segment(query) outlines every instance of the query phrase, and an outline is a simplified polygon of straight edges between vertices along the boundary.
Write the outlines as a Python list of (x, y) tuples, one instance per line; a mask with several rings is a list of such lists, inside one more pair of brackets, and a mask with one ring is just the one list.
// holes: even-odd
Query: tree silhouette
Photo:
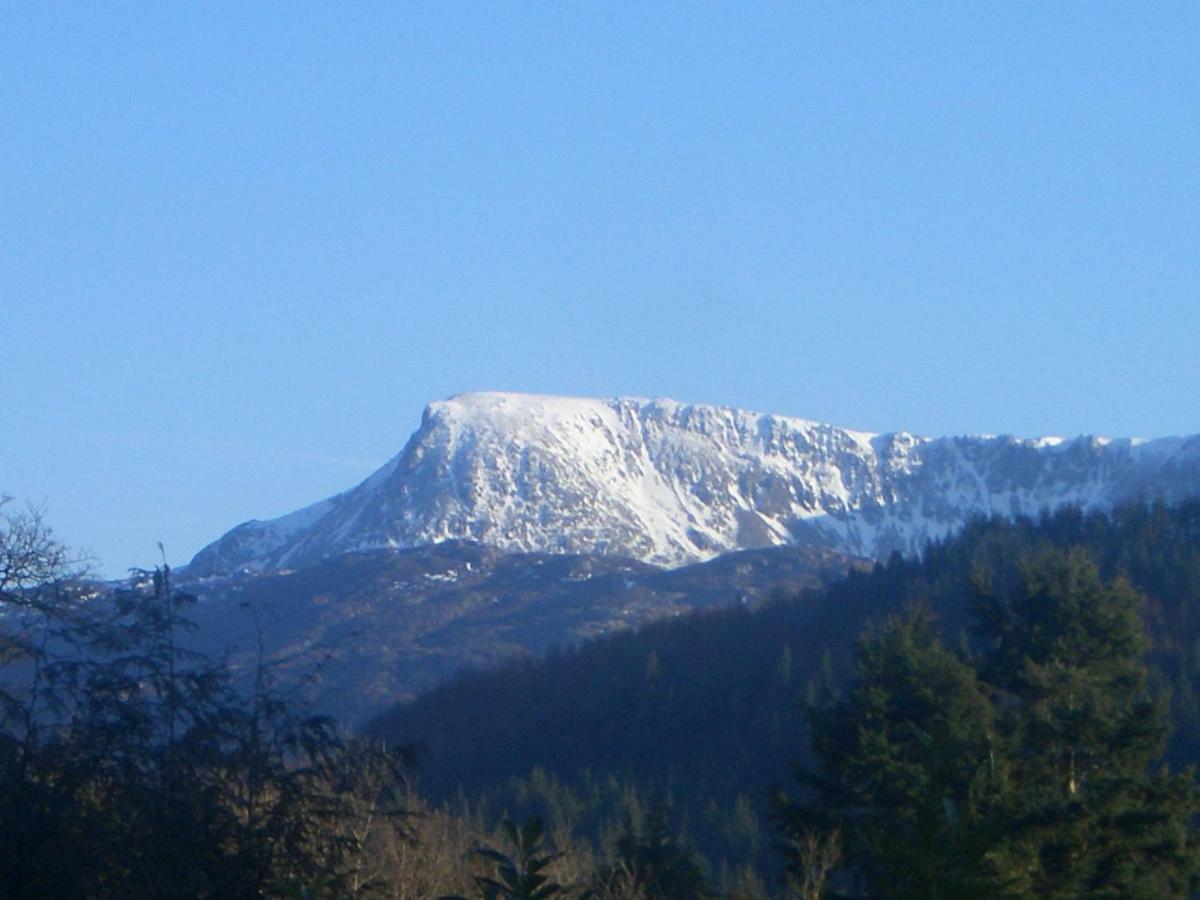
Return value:
[[(111, 594), (72, 577), (66, 555), (37, 518), (9, 518), (0, 530), (0, 601), (8, 608), (0, 623), (7, 652), (0, 698), (0, 832), (0, 897), (252, 897), (319, 884), (334, 891), (353, 881), (363, 841), (344, 824), (354, 816), (365, 773), (386, 765), (395, 780), (402, 757), (340, 737), (330, 720), (303, 714), (278, 694), (267, 667), (260, 666), (250, 697), (239, 695), (227, 666), (186, 649), (187, 609), (195, 599), (174, 589), (169, 567), (135, 571), (127, 588)], [(375, 817), (400, 828), (404, 809), (376, 785)]]
[(1153, 766), (1165, 748), (1165, 706), (1148, 694), (1139, 596), (1122, 579), (1106, 584), (1083, 552), (1047, 550), (1025, 561), (1011, 587), (1001, 590), (980, 579), (973, 608), (977, 644), (970, 658), (942, 646), (928, 613), (918, 606), (860, 639), (854, 684), (845, 700), (812, 712), (813, 744), (820, 771), (798, 773), (807, 792), (799, 799), (780, 797), (775, 808), (793, 879), (803, 880), (810, 862), (800, 850), (810, 837), (840, 833), (844, 849), (841, 873), (829, 882), (843, 896), (910, 897), (1146, 898), (1187, 896), (1200, 869), (1194, 821), (1200, 802), (1192, 774), (1172, 775)]
[[(551, 881), (545, 870), (557, 857), (544, 847), (545, 827), (540, 817), (530, 817), (520, 827), (507, 820), (501, 824), (511, 848), (511, 855), (493, 847), (479, 847), (475, 854), (490, 863), (491, 874), (474, 875), (474, 880), (481, 900), (543, 900), (563, 893), (563, 887)], [(448, 896), (442, 900), (468, 900), (460, 896)]]

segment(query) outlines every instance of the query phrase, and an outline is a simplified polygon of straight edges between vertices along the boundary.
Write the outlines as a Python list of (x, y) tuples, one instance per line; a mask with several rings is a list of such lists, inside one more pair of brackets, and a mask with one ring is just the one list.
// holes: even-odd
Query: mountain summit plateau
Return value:
[(243, 523), (200, 551), (187, 568), (190, 575), (296, 568), (347, 552), (471, 540), (506, 551), (619, 555), (666, 567), (700, 561), (728, 551), (794, 543), (826, 546), (854, 556), (885, 557), (893, 551), (916, 553), (931, 539), (945, 537), (975, 515), (1032, 515), (1070, 503), (1090, 510), (1141, 497), (1175, 499), (1200, 494), (1200, 436), (1148, 440), (1100, 438), (922, 437), (903, 432), (872, 434), (799, 419), (660, 399), (585, 399), (490, 392), (459, 395), (427, 406), (420, 425), (399, 454), (355, 488), (277, 519)]

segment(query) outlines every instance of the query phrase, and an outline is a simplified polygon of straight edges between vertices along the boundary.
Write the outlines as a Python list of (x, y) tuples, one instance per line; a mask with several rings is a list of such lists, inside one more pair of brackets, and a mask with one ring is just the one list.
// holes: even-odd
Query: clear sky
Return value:
[(1157, 435), (1200, 432), (1200, 8), (1196, 3), (515, 3), (4, 3), (0, 23), (0, 490), (41, 504), (63, 540), (96, 556), (105, 574), (154, 563), (159, 539), (177, 564), (240, 520), (272, 517), (353, 485), (400, 449), (429, 400), (479, 388), (601, 396), (661, 396), (789, 414), (880, 432)]

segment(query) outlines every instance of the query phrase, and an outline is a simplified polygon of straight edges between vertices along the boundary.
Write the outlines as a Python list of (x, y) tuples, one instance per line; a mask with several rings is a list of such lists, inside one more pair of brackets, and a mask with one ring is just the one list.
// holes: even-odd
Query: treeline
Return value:
[(190, 598), (174, 590), (166, 566), (140, 573), (116, 596), (97, 596), (35, 514), (0, 514), (0, 879), (0, 897), (700, 898), (1185, 896), (1195, 885), (1197, 792), (1191, 776), (1168, 773), (1198, 759), (1197, 654), (1200, 643), (1200, 504), (1128, 506), (1109, 515), (1065, 511), (1034, 521), (981, 520), (914, 560), (892, 559), (819, 592), (662, 623), (493, 672), (470, 673), (383, 717), (361, 738), (302, 712), (261, 661), (249, 691), (235, 689), (227, 666), (186, 650)]
[(622, 783), (644, 806), (661, 799), (670, 811), (670, 828), (701, 851), (713, 876), (752, 870), (769, 886), (781, 875), (767, 795), (790, 782), (793, 766), (814, 769), (804, 705), (846, 692), (854, 671), (855, 641), (869, 621), (881, 622), (919, 599), (933, 612), (939, 637), (964, 656), (977, 651), (970, 609), (982, 579), (1002, 596), (1019, 588), (1023, 563), (1050, 549), (1081, 548), (1106, 582), (1124, 576), (1144, 598), (1139, 610), (1147, 631), (1148, 690), (1168, 704), (1171, 727), (1165, 757), (1175, 769), (1200, 761), (1200, 503), (1132, 505), (1104, 514), (1067, 509), (1036, 519), (976, 521), (954, 538), (930, 546), (918, 561), (894, 557), (866, 572), (853, 572), (831, 588), (753, 609), (734, 608), (658, 624), (552, 654), (542, 662), (517, 662), (498, 671), (468, 673), (375, 720), (371, 734), (424, 745), (421, 785), (432, 798), (449, 798), (461, 791), (496, 808), (522, 813), (558, 807), (577, 810), (593, 836), (609, 830), (620, 812), (599, 813), (592, 804), (597, 784)]
[(187, 649), (195, 598), (174, 589), (168, 566), (134, 573), (128, 586), (114, 593), (100, 592), (33, 511), (12, 513), (0, 497), (0, 835), (0, 898), (137, 898), (369, 897), (423, 900), (440, 897), (590, 897), (596, 900), (649, 897), (699, 897), (708, 893), (704, 876), (690, 851), (671, 834), (659, 809), (630, 805), (607, 841), (588, 841), (559, 809), (548, 827), (532, 816), (515, 826), (477, 804), (428, 802), (414, 788), (412, 748), (345, 735), (331, 719), (309, 715), (276, 680), (272, 665), (260, 659), (247, 690), (239, 689), (228, 666)]
[(1193, 771), (1177, 775), (1155, 764), (1165, 746), (1166, 720), (1163, 700), (1148, 689), (1139, 595), (1122, 579), (1105, 584), (1085, 552), (1053, 550), (1023, 560), (1015, 587), (997, 591), (984, 571), (977, 572), (971, 609), (971, 646), (955, 653), (937, 636), (930, 611), (918, 603), (866, 632), (859, 643), (854, 677), (846, 697), (810, 711), (817, 768), (800, 774), (802, 794), (778, 798), (775, 815), (788, 837), (789, 874), (814, 896), (925, 898), (1155, 898), (1188, 896), (1200, 867), (1200, 845), (1193, 825), (1200, 803)]
[(0, 832), (0, 896), (17, 898), (218, 897), (282, 896), (300, 890), (333, 894), (362, 892), (378, 881), (377, 847), (404, 836), (403, 769), (412, 760), (407, 753), (343, 737), (330, 720), (304, 715), (278, 690), (269, 667), (261, 664), (249, 695), (235, 690), (229, 668), (183, 648), (192, 598), (173, 590), (167, 566), (136, 574), (128, 588), (113, 595), (98, 594), (35, 514), (0, 511)]

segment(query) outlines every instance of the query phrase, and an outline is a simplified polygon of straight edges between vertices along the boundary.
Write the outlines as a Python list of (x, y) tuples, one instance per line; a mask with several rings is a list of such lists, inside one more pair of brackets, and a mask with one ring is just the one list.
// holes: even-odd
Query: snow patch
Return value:
[(194, 574), (300, 565), (351, 550), (410, 547), (455, 539), (474, 540), (506, 551), (620, 554), (658, 565), (680, 565), (736, 549), (805, 540), (866, 556), (919, 552), (929, 540), (944, 537), (976, 514), (1031, 515), (1069, 503), (1094, 508), (1154, 490), (1155, 479), (1200, 461), (1183, 437), (1146, 441), (1101, 438), (923, 437), (903, 432), (876, 434), (795, 418), (660, 399), (630, 398), (597, 399), (485, 392), (459, 395), (428, 405), (420, 427), (400, 453), (356, 488), (273, 521), (245, 523), (197, 555)]

